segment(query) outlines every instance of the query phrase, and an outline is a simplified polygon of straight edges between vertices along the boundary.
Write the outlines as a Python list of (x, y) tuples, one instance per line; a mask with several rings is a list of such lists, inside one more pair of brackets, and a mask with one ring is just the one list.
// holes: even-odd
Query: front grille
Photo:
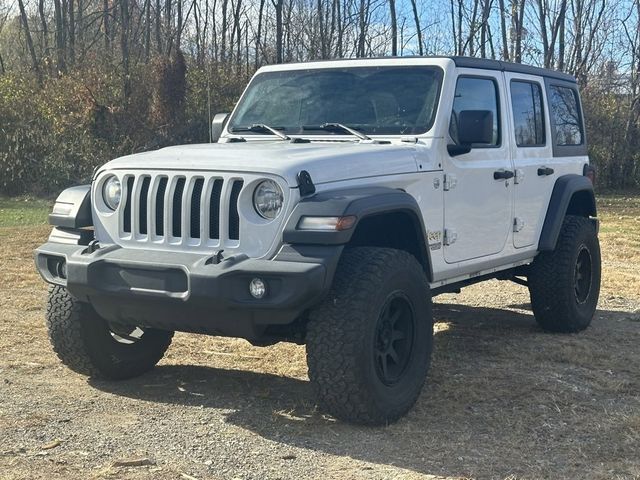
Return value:
[(125, 190), (124, 206), (121, 210), (121, 238), (129, 240), (196, 244), (221, 244), (226, 240), (238, 243), (240, 238), (241, 228), (238, 204), (244, 181), (240, 179), (214, 177), (175, 175), (126, 175), (123, 183)]

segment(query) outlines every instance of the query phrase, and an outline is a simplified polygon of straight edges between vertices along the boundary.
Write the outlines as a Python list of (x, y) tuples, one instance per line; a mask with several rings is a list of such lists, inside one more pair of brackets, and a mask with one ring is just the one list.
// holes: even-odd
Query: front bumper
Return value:
[[(250, 340), (260, 339), (268, 325), (283, 325), (293, 322), (310, 307), (319, 302), (329, 289), (336, 266), (342, 250), (342, 246), (284, 246), (273, 260), (250, 259), (244, 255), (235, 255), (219, 262), (210, 254), (151, 251), (109, 245), (95, 250), (82, 245), (52, 242), (51, 239), (35, 251), (36, 266), (46, 282), (65, 286), (80, 300), (90, 303), (101, 316), (109, 321), (148, 327), (246, 338)], [(258, 301), (249, 294), (249, 282), (257, 276), (267, 283), (267, 295)], [(59, 268), (63, 260), (65, 269)]]

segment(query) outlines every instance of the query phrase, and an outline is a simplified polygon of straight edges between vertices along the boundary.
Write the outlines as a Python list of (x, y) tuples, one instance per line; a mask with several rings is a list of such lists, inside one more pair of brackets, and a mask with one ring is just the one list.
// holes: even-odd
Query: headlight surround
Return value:
[(118, 207), (121, 201), (122, 193), (121, 183), (115, 175), (111, 175), (107, 180), (103, 182), (102, 193), (103, 200), (107, 207), (112, 210), (115, 211)]
[(274, 220), (280, 213), (284, 203), (284, 194), (280, 186), (274, 180), (263, 180), (255, 189), (253, 195), (253, 201), (256, 212), (262, 217), (268, 220)]

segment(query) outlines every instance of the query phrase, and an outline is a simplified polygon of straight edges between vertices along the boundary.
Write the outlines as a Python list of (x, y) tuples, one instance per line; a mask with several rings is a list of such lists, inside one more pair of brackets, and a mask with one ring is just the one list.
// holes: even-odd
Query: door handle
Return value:
[(549, 167), (539, 167), (537, 171), (538, 176), (548, 176), (553, 174), (554, 173), (554, 169)]
[(494, 172), (493, 176), (495, 180), (505, 180), (513, 178), (515, 175), (513, 171), (501, 169)]

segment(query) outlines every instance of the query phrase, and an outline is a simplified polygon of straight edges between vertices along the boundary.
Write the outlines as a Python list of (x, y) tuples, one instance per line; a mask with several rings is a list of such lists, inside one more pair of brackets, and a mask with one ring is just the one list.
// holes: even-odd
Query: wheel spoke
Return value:
[(379, 358), (380, 358), (382, 373), (384, 378), (387, 379), (389, 378), (388, 365), (388, 357), (386, 354), (382, 354)]
[(387, 352), (389, 357), (393, 360), (394, 364), (398, 365), (399, 364), (399, 360), (398, 355), (394, 347), (392, 345)]

